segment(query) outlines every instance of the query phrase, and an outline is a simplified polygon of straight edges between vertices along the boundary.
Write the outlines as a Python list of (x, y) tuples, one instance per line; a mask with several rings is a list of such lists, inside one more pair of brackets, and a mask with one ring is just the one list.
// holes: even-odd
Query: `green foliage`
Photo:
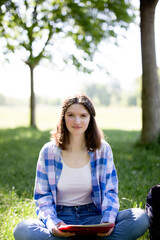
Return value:
[[(13, 240), (13, 229), (18, 222), (25, 218), (35, 217), (35, 207), (33, 201), (33, 190), (37, 159), (40, 149), (50, 138), (48, 131), (42, 132), (32, 128), (17, 128), (13, 129), (0, 130), (1, 139), (0, 140), (0, 163), (1, 167), (0, 184), (0, 239), (9, 240)], [(131, 208), (132, 207), (139, 207), (144, 208), (145, 206), (147, 194), (151, 186), (157, 184), (159, 178), (160, 164), (160, 148), (156, 146), (147, 149), (145, 148), (135, 146), (135, 142), (139, 137), (140, 132), (134, 131), (104, 130), (105, 137), (110, 144), (113, 150), (114, 158), (119, 178), (119, 194), (121, 209)], [(139, 239), (149, 239), (148, 233)]]
[(0, 3), (0, 34), (2, 29), (3, 29), (3, 22), (6, 12), (11, 11), (11, 9), (15, 7), (15, 6), (14, 2), (13, 2), (9, 0), (1, 0)]
[[(83, 51), (83, 60), (91, 60), (99, 42), (104, 38), (111, 37), (115, 39), (119, 33), (119, 29), (122, 28), (127, 29), (129, 23), (133, 21), (135, 16), (133, 12), (134, 10), (129, 1), (120, 0), (116, 0), (116, 5), (112, 0), (104, 1), (106, 0), (96, 1), (98, 0), (91, 1), (81, 0), (83, 1), (63, 0), (62, 1), (56, 0), (52, 1), (42, 0), (38, 1), (32, 0), (15, 1), (12, 0), (8, 1), (2, 1), (0, 8), (0, 17), (2, 36), (5, 40), (6, 44), (5, 43), (4, 53), (13, 52), (19, 55), (24, 62), (33, 68), (37, 66), (43, 58), (51, 59), (51, 50), (50, 46), (54, 45), (55, 41), (60, 38), (69, 37), (73, 40), (77, 47)], [(80, 70), (87, 71), (85, 65), (81, 67), (83, 61), (79, 61), (74, 53), (67, 57), (72, 57), (72, 63)], [(9, 7), (6, 6), (9, 1), (10, 3)]]

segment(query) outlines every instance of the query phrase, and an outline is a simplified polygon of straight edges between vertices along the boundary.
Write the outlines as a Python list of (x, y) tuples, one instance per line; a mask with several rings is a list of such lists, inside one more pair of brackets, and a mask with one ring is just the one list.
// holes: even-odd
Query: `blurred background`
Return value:
[[(80, 71), (70, 62), (66, 64), (63, 60), (68, 53), (77, 52), (75, 45), (71, 39), (65, 39), (61, 38), (57, 39), (51, 50), (52, 57), (52, 61), (43, 59), (39, 65), (34, 69), (34, 89), (36, 97), (36, 119), (38, 128), (43, 129), (49, 129), (55, 127), (60, 109), (59, 107), (65, 97), (76, 91), (82, 91), (89, 95), (92, 99), (97, 108), (97, 116), (100, 127), (128, 129), (141, 129), (141, 77), (142, 73), (140, 37), (140, 17), (137, 13), (134, 23), (131, 22), (127, 31), (122, 30), (117, 37), (118, 46), (111, 40), (103, 40), (98, 46), (98, 50), (95, 54), (92, 62), (87, 62), (88, 66), (92, 69), (91, 73)], [(30, 85), (30, 68), (21, 60), (22, 56), (19, 54), (9, 53), (7, 56), (8, 61), (6, 61), (2, 51), (0, 53), (0, 71), (1, 75), (0, 80), (0, 128), (23, 126), (29, 125), (29, 119)], [(155, 16), (155, 32), (157, 63), (160, 67), (160, 33), (159, 29), (160, 15), (160, 3), (157, 4)], [(139, 1), (137, 0), (131, 2), (137, 11), (139, 7)], [(1, 40), (1, 47), (3, 47), (3, 41)]]

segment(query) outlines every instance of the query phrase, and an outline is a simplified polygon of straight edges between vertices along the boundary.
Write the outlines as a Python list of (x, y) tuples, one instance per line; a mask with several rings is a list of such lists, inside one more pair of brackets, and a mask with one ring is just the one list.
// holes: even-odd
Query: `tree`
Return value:
[(14, 8), (14, 3), (9, 0), (1, 0), (0, 3), (0, 28), (2, 28), (2, 25), (3, 19), (7, 10), (8, 12), (13, 6)]
[(159, 88), (157, 68), (156, 59), (155, 44), (154, 21), (155, 14), (155, 10), (158, 0), (140, 0), (140, 14), (141, 22), (140, 26), (141, 32), (141, 38), (142, 60), (142, 125), (141, 142), (144, 144), (148, 144), (157, 141), (159, 136), (160, 130), (160, 112), (159, 114), (160, 107)]
[(85, 62), (92, 59), (98, 44), (102, 39), (110, 37), (116, 39), (119, 32), (119, 28), (127, 29), (129, 23), (133, 20), (134, 16), (133, 12), (131, 11), (132, 7), (129, 1), (119, 0), (114, 1), (112, 0), (100, 0), (102, 1), (95, 0), (91, 1), (85, 0), (50, 0), (25, 0), (21, 1), (13, 0), (9, 0), (15, 2), (15, 6), (10, 10), (6, 12), (4, 21), (3, 22), (3, 36), (6, 40), (6, 52), (10, 51), (20, 55), (23, 61), (29, 66), (31, 75), (31, 96), (30, 101), (31, 115), (30, 126), (36, 126), (35, 115), (35, 104), (34, 83), (34, 79), (33, 75), (35, 67), (40, 63), (43, 58), (51, 59), (51, 55), (49, 46), (54, 44), (55, 41), (59, 38), (66, 37), (70, 37), (78, 48), (82, 50), (82, 57), (83, 61), (80, 61), (72, 52), (69, 57), (78, 70), (87, 71), (89, 70), (85, 67)]

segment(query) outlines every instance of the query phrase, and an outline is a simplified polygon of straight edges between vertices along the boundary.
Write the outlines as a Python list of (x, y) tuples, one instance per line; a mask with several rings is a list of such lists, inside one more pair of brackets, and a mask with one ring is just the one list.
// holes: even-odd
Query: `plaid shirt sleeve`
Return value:
[[(36, 206), (36, 212), (39, 219), (43, 221), (43, 222), (49, 230), (51, 232), (54, 225), (61, 221), (61, 220), (57, 218), (55, 202), (54, 195), (53, 195), (55, 191), (55, 172), (52, 172), (53, 176), (52, 180), (52, 184), (53, 185), (49, 184), (48, 175), (49, 168), (51, 167), (50, 164), (46, 164), (49, 162), (47, 156), (49, 156), (48, 150), (48, 146), (45, 145), (40, 152), (37, 164), (36, 177), (35, 182), (34, 195), (34, 199)], [(52, 165), (52, 170), (54, 169)]]
[(104, 162), (103, 160), (104, 166), (105, 176), (102, 181), (101, 187), (102, 191), (102, 208), (101, 206), (102, 212), (102, 221), (100, 222), (110, 222), (115, 223), (116, 217), (119, 210), (118, 188), (118, 179), (115, 166), (114, 164), (112, 151), (110, 146), (108, 143), (105, 148), (104, 153), (106, 157), (104, 157)]
[(112, 151), (110, 146), (107, 142), (103, 140), (102, 143), (101, 148), (98, 150), (93, 154), (91, 152), (91, 162), (92, 184), (93, 190), (92, 194), (92, 198), (94, 202), (98, 209), (100, 209), (102, 214), (102, 218), (101, 222), (108, 222), (115, 223), (116, 217), (119, 209), (118, 188), (118, 180), (116, 171), (113, 159), (113, 156)]

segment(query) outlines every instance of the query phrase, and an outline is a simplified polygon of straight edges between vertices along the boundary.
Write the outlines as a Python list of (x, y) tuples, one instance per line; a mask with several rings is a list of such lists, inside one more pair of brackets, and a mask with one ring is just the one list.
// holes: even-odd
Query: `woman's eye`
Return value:
[(69, 117), (73, 117), (73, 114), (68, 114)]
[(83, 118), (85, 118), (87, 116), (84, 114), (80, 116)]

